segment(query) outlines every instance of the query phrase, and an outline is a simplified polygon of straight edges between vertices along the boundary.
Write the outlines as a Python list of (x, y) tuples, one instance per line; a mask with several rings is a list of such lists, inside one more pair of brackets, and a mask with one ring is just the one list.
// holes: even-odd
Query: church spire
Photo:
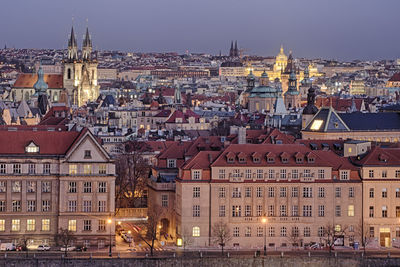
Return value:
[(235, 42), (234, 52), (234, 56), (237, 57), (239, 56), (237, 44), (237, 39)]
[(92, 43), (89, 32), (88, 27), (86, 29), (86, 33), (83, 41), (82, 50), (82, 56), (83, 60), (90, 60), (91, 58), (92, 47)]
[(68, 42), (68, 59), (69, 61), (73, 61), (78, 59), (78, 50), (77, 43), (75, 35), (73, 26), (72, 25), (70, 36)]
[(229, 57), (233, 57), (234, 55), (233, 41), (231, 41), (231, 45), (229, 55)]

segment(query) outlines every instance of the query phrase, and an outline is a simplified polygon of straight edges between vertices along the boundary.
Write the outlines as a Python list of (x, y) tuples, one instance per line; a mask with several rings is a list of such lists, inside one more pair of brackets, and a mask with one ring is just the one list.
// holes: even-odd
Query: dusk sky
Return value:
[(295, 57), (342, 59), (395, 59), (400, 57), (400, 36), (399, 32), (400, 18), (400, 0), (213, 0), (67, 0), (2, 0), (2, 14), (0, 18), (0, 44), (18, 48), (65, 48), (73, 17), (78, 40), (81, 45), (87, 19), (95, 48), (102, 50), (117, 50), (137, 52), (160, 52), (175, 51), (181, 53), (186, 51), (218, 54), (220, 50), (227, 54), (231, 40), (238, 40), (239, 47), (245, 49), (244, 54), (274, 56), (278, 53), (280, 44), (284, 45), (286, 51), (292, 50)]

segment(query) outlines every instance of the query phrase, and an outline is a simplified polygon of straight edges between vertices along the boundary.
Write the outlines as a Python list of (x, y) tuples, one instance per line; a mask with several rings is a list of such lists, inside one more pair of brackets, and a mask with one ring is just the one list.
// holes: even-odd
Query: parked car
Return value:
[(87, 247), (85, 246), (77, 246), (75, 250), (76, 251), (83, 252), (81, 251), (86, 251), (87, 249)]
[(69, 247), (62, 246), (60, 250), (65, 252), (66, 251), (73, 251), (77, 248), (74, 246), (67, 246)]
[(38, 251), (49, 251), (50, 250), (50, 246), (46, 244), (41, 244), (43, 245), (39, 245), (37, 248)]
[(0, 251), (12, 251), (16, 250), (16, 246), (12, 243), (1, 243), (0, 247)]

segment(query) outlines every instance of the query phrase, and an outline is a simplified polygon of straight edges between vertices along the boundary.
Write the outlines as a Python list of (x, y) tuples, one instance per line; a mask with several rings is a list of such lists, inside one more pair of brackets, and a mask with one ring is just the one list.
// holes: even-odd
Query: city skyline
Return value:
[[(66, 3), (55, 3), (48, 0), (36, 1), (38, 2), (23, 1), (24, 8), (31, 11), (15, 20), (15, 16), (22, 5), (8, 0), (5, 4), (8, 11), (0, 20), (0, 24), (9, 26), (2, 28), (3, 45), (19, 48), (51, 48), (60, 49), (65, 48), (71, 25), (75, 26), (78, 42), (82, 42), (84, 32), (87, 24), (94, 41), (94, 48), (101, 50), (118, 50), (132, 52), (174, 52), (183, 53), (187, 51), (195, 53), (227, 54), (231, 40), (238, 40), (239, 47), (243, 49), (245, 54), (267, 56), (275, 56), (282, 43), (287, 53), (292, 50), (295, 57), (319, 58), (345, 60), (364, 59), (368, 60), (397, 59), (400, 53), (397, 47), (400, 37), (394, 35), (397, 18), (395, 11), (400, 3), (390, 0), (385, 2), (383, 6), (381, 2), (369, 1), (335, 1), (335, 3), (321, 3), (315, 0), (298, 1), (271, 1), (267, 3), (256, 1), (231, 3), (227, 1), (190, 3), (190, 10), (186, 2), (179, 0), (164, 2), (159, 0), (140, 3), (122, 0), (110, 2), (106, 1), (70, 1)], [(43, 10), (47, 11), (44, 15), (40, 15)]]

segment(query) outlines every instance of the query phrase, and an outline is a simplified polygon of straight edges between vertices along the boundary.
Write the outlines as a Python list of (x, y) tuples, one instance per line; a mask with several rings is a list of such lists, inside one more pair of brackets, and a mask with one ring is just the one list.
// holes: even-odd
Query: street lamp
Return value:
[(266, 247), (266, 231), (267, 217), (264, 215), (263, 219), (262, 217), (262, 222), (264, 225), (264, 256), (268, 255), (267, 254)]
[(111, 235), (112, 231), (112, 221), (111, 219), (107, 219), (109, 220), (107, 221), (110, 226), (110, 233), (109, 248), (109, 257), (112, 257), (112, 233)]

